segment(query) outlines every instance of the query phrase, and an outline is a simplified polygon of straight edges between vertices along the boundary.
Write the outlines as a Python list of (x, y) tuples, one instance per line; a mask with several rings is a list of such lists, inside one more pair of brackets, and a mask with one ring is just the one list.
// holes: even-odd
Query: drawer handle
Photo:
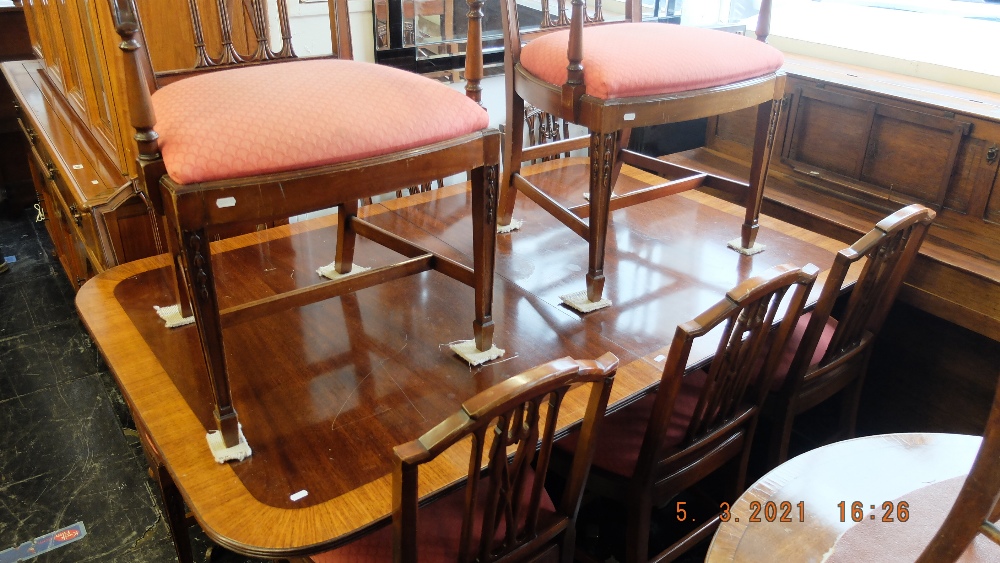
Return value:
[(69, 211), (70, 211), (77, 226), (81, 226), (82, 222), (82, 214), (78, 210), (77, 205), (73, 204), (69, 206)]
[(46, 174), (46, 178), (51, 181), (55, 181), (57, 172), (57, 168), (54, 164), (50, 162), (45, 162)]
[(987, 150), (986, 159), (987, 163), (992, 163), (996, 161), (998, 156), (998, 151), (1000, 148), (995, 144)]
[(37, 144), (38, 136), (35, 130), (30, 126), (26, 126), (25, 131), (28, 138), (29, 144), (33, 145)]

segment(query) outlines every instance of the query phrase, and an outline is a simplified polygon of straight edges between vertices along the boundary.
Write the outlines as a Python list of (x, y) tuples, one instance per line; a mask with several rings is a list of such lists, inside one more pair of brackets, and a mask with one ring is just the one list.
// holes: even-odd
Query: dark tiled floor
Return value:
[[(82, 520), (87, 528), (86, 538), (36, 558), (40, 562), (163, 562), (176, 560), (153, 483), (148, 477), (146, 465), (130, 416), (114, 381), (78, 319), (73, 302), (74, 292), (56, 259), (51, 257), (52, 246), (43, 224), (34, 222), (34, 213), (13, 214), (9, 211), (0, 212), (0, 256), (15, 256), (9, 272), (0, 276), (0, 551)], [(193, 529), (196, 555), (203, 560), (210, 542)], [(216, 550), (211, 560), (227, 562), (252, 561)]]

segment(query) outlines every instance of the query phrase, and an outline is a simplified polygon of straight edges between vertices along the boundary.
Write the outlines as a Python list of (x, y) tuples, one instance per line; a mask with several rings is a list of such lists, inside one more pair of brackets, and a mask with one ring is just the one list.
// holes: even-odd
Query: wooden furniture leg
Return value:
[(157, 462), (153, 468), (154, 477), (159, 487), (163, 504), (165, 520), (176, 551), (179, 563), (195, 563), (188, 530), (188, 525), (184, 502), (182, 497), (164, 465)]
[(356, 200), (351, 202), (342, 204), (337, 207), (338, 213), (338, 222), (337, 245), (335, 261), (335, 268), (338, 274), (348, 274), (352, 270), (356, 240), (356, 234), (353, 228), (352, 221), (356, 217), (358, 210), (358, 204)]
[(187, 279), (189, 293), (192, 297), (193, 311), (201, 342), (216, 407), (214, 414), (218, 428), (222, 433), (226, 448), (236, 446), (239, 442), (239, 434), (237, 414), (233, 406), (222, 338), (222, 331), (214, 278), (211, 265), (209, 240), (206, 230), (202, 228), (195, 231), (181, 231), (182, 256), (188, 273)]
[[(524, 119), (510, 119), (508, 123), (508, 127), (503, 136), (503, 178), (500, 192), (499, 213), (499, 224), (503, 226), (510, 224), (517, 195), (517, 190), (512, 181), (514, 175), (520, 173), (522, 162), (524, 126)], [(524, 100), (513, 91), (512, 81), (507, 81), (507, 109), (508, 115), (524, 115)]]
[[(476, 346), (479, 351), (489, 351), (493, 345), (494, 324), (492, 318), (493, 277), (495, 266), (496, 230), (498, 178), (498, 165), (488, 165), (472, 170), (473, 245), (474, 259), (475, 319), (473, 326)], [(495, 150), (499, 147), (493, 146), (485, 150)]]
[(592, 133), (590, 155), (591, 168), (590, 175), (590, 196), (588, 241), (589, 245), (589, 265), (586, 277), (588, 301), (597, 302), (602, 299), (605, 278), (603, 270), (605, 254), (605, 248), (610, 211), (611, 180), (617, 154), (619, 132), (610, 133)]
[(758, 223), (767, 171), (773, 146), (774, 139), (781, 103), (779, 98), (759, 105), (757, 111), (756, 131), (753, 148), (752, 162), (745, 204), (746, 213), (744, 223), (741, 230), (741, 245), (743, 249), (750, 250), (754, 246), (759, 227)]

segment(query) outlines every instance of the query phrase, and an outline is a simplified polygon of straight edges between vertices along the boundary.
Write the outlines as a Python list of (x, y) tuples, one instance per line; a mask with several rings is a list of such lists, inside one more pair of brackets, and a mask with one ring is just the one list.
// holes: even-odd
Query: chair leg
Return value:
[(487, 165), (472, 171), (473, 244), (475, 304), (476, 319), (473, 326), (476, 344), (478, 351), (488, 351), (493, 345), (494, 324), (492, 318), (493, 285), (495, 262), (498, 177), (498, 165)]
[(856, 426), (860, 400), (863, 389), (868, 363), (872, 347), (870, 343), (864, 353), (865, 357), (861, 359), (858, 368), (860, 372), (853, 382), (842, 391), (839, 427), (844, 434), (843, 439), (848, 439), (856, 437)]
[(524, 100), (514, 92), (512, 86), (508, 86), (507, 97), (507, 121), (503, 141), (503, 167), (504, 173), (500, 190), (499, 213), (498, 224), (505, 226), (510, 224), (516, 199), (517, 191), (513, 184), (513, 179), (515, 175), (520, 173), (523, 150), (524, 120)]
[(188, 274), (187, 279), (189, 292), (192, 297), (193, 312), (200, 337), (216, 408), (214, 414), (218, 428), (222, 433), (226, 447), (236, 446), (239, 442), (237, 414), (233, 406), (223, 345), (221, 323), (211, 262), (209, 241), (205, 228), (194, 231), (182, 231), (180, 243)]
[(769, 460), (768, 459), (769, 469), (776, 467), (787, 460), (789, 445), (795, 417), (795, 416), (788, 407), (783, 417), (779, 420), (773, 420), (770, 436), (770, 443), (768, 448)]
[(758, 106), (755, 136), (752, 156), (749, 186), (745, 201), (746, 215), (741, 234), (741, 246), (745, 249), (751, 249), (755, 243), (759, 226), (758, 223), (764, 189), (781, 103), (780, 99), (766, 102)]
[(176, 237), (178, 230), (169, 217), (165, 216), (166, 226), (166, 234), (168, 253), (172, 258), (172, 268), (174, 276), (174, 293), (180, 308), (181, 317), (188, 317), (192, 315), (191, 300), (188, 290), (188, 285), (185, 279), (185, 271), (183, 261)]
[(591, 163), (590, 185), (589, 258), (589, 267), (586, 275), (588, 301), (595, 302), (602, 300), (605, 279), (604, 272), (605, 247), (610, 213), (609, 208), (611, 192), (611, 181), (617, 155), (619, 133), (591, 133), (590, 159)]
[(650, 523), (652, 512), (651, 495), (645, 494), (635, 498), (630, 498), (627, 506), (626, 545), (626, 563), (647, 563), (649, 558), (648, 549), (650, 529)]
[(358, 204), (355, 202), (345, 203), (338, 206), (338, 226), (337, 245), (335, 259), (335, 268), (338, 274), (347, 274), (351, 271), (353, 264), (356, 236), (352, 223), (358, 212)]
[(616, 159), (612, 173), (611, 184), (610, 184), (612, 193), (614, 192), (614, 188), (617, 184), (624, 162), (624, 161), (621, 157), (621, 151), (627, 148), (632, 130), (633, 129), (629, 128), (621, 130), (616, 149)]

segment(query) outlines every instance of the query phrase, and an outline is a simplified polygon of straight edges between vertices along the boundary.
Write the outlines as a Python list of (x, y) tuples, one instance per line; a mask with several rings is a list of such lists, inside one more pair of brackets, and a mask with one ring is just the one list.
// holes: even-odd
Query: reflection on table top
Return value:
[[(979, 436), (923, 433), (879, 435), (838, 442), (807, 452), (775, 468), (746, 491), (733, 506), (730, 521), (720, 524), (706, 558), (707, 563), (738, 562), (793, 561), (806, 563), (823, 561), (840, 536), (854, 524), (851, 512), (854, 501), (862, 502), (865, 519), (874, 513), (881, 519), (883, 502), (891, 502), (925, 486), (968, 473), (982, 440)], [(763, 509), (757, 509), (759, 522), (751, 522), (752, 502), (764, 507), (768, 502), (792, 504), (791, 522), (767, 521)], [(951, 506), (911, 506), (909, 511), (929, 510), (945, 513)], [(840, 502), (844, 502), (845, 521), (841, 521)], [(892, 559), (892, 549), (887, 545), (886, 560)], [(800, 519), (798, 503), (804, 503), (804, 513)], [(905, 521), (885, 525), (906, 526)]]
[[(416, 438), (458, 408), (464, 399), (520, 371), (559, 357), (594, 358), (610, 350), (622, 360), (610, 402), (618, 409), (641, 396), (658, 382), (667, 347), (677, 325), (707, 308), (738, 282), (779, 263), (813, 263), (826, 270), (843, 244), (762, 216), (760, 239), (769, 250), (748, 258), (725, 248), (739, 230), (743, 209), (691, 191), (614, 214), (609, 234), (606, 293), (615, 306), (582, 317), (558, 305), (558, 295), (583, 289), (588, 245), (522, 196), (514, 215), (526, 221), (520, 232), (499, 237), (494, 308), (495, 342), (507, 351), (502, 361), (471, 369), (449, 351), (446, 343), (471, 337), (472, 290), (433, 271), (225, 329), (234, 402), (254, 455), (243, 462), (217, 465), (202, 438), (207, 428), (214, 428), (203, 362), (194, 326), (164, 330), (152, 307), (171, 304), (169, 260), (161, 256), (121, 265), (93, 279), (78, 294), (77, 305), (139, 421), (145, 426), (200, 525), (219, 543), (247, 554), (276, 556), (300, 554), (336, 544), (390, 519), (392, 446)], [(334, 260), (337, 216), (333, 215), (214, 243), (212, 247), (222, 308), (320, 282), (315, 269)], [(455, 186), (363, 208), (368, 220), (471, 266), (469, 199), (465, 186)], [(542, 184), (562, 198), (581, 198), (586, 185), (587, 161), (571, 159), (534, 166)], [(458, 451), (422, 473), (421, 494), (439, 491), (464, 479), (466, 459)], [(401, 256), (359, 238), (355, 262), (378, 267)], [(586, 390), (575, 390), (562, 410), (561, 429), (582, 419)], [(654, 183), (648, 175), (626, 168), (620, 191)], [(289, 496), (304, 489), (309, 495), (295, 502)]]

